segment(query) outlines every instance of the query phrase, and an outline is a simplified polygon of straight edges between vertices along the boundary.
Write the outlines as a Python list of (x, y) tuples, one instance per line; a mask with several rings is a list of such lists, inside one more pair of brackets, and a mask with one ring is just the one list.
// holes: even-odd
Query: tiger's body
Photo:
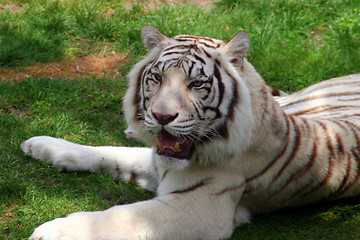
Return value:
[[(298, 206), (322, 200), (330, 200), (358, 195), (360, 186), (360, 153), (359, 148), (360, 138), (359, 99), (360, 75), (349, 75), (349, 76), (333, 79), (319, 83), (292, 95), (276, 99), (284, 114), (282, 129), (286, 134), (279, 136), (281, 143), (273, 156), (263, 161), (255, 157), (252, 163), (263, 167), (247, 176), (242, 200), (249, 203), (248, 205), (252, 212), (260, 212), (290, 206)], [(271, 141), (262, 143), (271, 146)], [(273, 107), (268, 107), (269, 111), (273, 111)], [(277, 120), (275, 125), (281, 125)], [(269, 106), (267, 102), (265, 106)]]
[(326, 199), (335, 199), (360, 195), (360, 75), (353, 75), (321, 82), (292, 95), (273, 98), (269, 88), (251, 65), (244, 57), (249, 47), (249, 40), (246, 32), (239, 32), (229, 43), (205, 37), (197, 37), (185, 35), (169, 38), (152, 26), (145, 26), (143, 30), (143, 42), (150, 51), (148, 56), (134, 67), (129, 76), (130, 82), (129, 89), (124, 99), (124, 108), (128, 125), (127, 134), (146, 143), (151, 148), (105, 147), (93, 147), (80, 145), (49, 137), (34, 137), (23, 143), (22, 148), (28, 155), (51, 163), (58, 169), (76, 170), (107, 171), (116, 178), (137, 182), (140, 186), (157, 192), (157, 198), (129, 205), (117, 206), (101, 212), (80, 212), (48, 222), (37, 228), (31, 238), (45, 240), (62, 239), (219, 239), (230, 237), (234, 228), (250, 220), (250, 215), (282, 208), (298, 206)]

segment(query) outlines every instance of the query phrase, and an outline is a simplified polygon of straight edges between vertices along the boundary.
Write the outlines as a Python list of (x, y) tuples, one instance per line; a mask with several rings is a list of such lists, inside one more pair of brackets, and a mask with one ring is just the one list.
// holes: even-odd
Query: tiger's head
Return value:
[(147, 25), (142, 29), (142, 37), (145, 47), (149, 49), (147, 57), (137, 64), (129, 74), (129, 88), (124, 98), (124, 106), (125, 114), (128, 125), (127, 134), (133, 136), (154, 148), (156, 157), (165, 167), (183, 168), (195, 161), (206, 164), (212, 162), (220, 163), (233, 155), (240, 154), (249, 146), (252, 133), (252, 126), (253, 118), (250, 93), (248, 86), (242, 78), (240, 73), (246, 61), (244, 57), (249, 48), (249, 39), (247, 33), (243, 31), (239, 32), (230, 41), (226, 42), (206, 37), (199, 37), (187, 35), (182, 35), (169, 38), (153, 26)]

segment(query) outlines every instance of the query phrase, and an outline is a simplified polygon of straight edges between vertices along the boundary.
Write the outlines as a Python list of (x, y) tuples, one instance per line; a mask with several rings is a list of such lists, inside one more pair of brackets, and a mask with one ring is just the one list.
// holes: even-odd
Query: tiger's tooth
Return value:
[(174, 149), (175, 151), (179, 150), (180, 146), (179, 148), (179, 142), (176, 142), (175, 147), (174, 145)]
[(158, 136), (157, 140), (157, 144), (160, 149), (164, 148), (163, 147), (163, 145)]

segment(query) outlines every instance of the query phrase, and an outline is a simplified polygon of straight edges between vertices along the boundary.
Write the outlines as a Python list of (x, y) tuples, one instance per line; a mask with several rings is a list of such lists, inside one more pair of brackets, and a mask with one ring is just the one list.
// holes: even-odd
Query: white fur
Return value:
[[(116, 206), (102, 212), (80, 212), (45, 223), (36, 229), (30, 239), (35, 240), (49, 240), (64, 239), (68, 240), (169, 239), (223, 239), (231, 236), (234, 227), (250, 221), (250, 213), (256, 213), (292, 206), (297, 206), (316, 201), (335, 193), (346, 183), (352, 184), (342, 197), (360, 195), (360, 184), (355, 182), (358, 164), (356, 160), (358, 148), (355, 134), (348, 134), (353, 128), (349, 123), (359, 126), (360, 120), (351, 114), (360, 114), (360, 101), (343, 100), (351, 103), (353, 107), (343, 112), (335, 110), (324, 113), (321, 118), (313, 118), (317, 113), (310, 113), (306, 116), (294, 117), (285, 114), (290, 113), (296, 114), (306, 110), (306, 106), (297, 102), (310, 97), (317, 97), (320, 91), (341, 89), (337, 100), (331, 98), (325, 103), (311, 102), (317, 107), (338, 106), (346, 94), (340, 94), (352, 89), (355, 93), (360, 91), (360, 84), (350, 84), (353, 80), (359, 83), (360, 77), (347, 81), (338, 88), (331, 87), (334, 80), (315, 85), (296, 94), (277, 99), (285, 110), (285, 113), (268, 91), (268, 88), (254, 68), (244, 57), (248, 49), (249, 41), (246, 32), (240, 32), (227, 44), (217, 39), (208, 44), (220, 44), (218, 49), (207, 49), (214, 59), (220, 62), (220, 74), (224, 79), (224, 98), (219, 110), (222, 116), (226, 116), (232, 95), (231, 91), (236, 84), (239, 98), (235, 107), (233, 120), (221, 118), (215, 121), (216, 127), (226, 121), (229, 132), (227, 139), (215, 137), (203, 145), (199, 144), (192, 159), (182, 160), (156, 154), (156, 134), (150, 134), (149, 129), (155, 132), (160, 130), (148, 109), (167, 112), (173, 105), (182, 117), (165, 127), (169, 131), (174, 131), (174, 126), (192, 112), (186, 99), (196, 98), (196, 92), (182, 86), (188, 81), (180, 71), (176, 72), (176, 80), (166, 82), (153, 93), (146, 109), (142, 109), (144, 99), (135, 97), (139, 91), (138, 80), (142, 70), (158, 58), (162, 49), (177, 43), (175, 39), (168, 38), (154, 27), (146, 26), (143, 32), (143, 42), (150, 50), (149, 55), (142, 61), (136, 65), (129, 75), (129, 88), (124, 99), (125, 118), (128, 124), (127, 134), (131, 137), (135, 137), (154, 148), (93, 147), (76, 144), (60, 139), (43, 136), (31, 138), (22, 144), (22, 149), (27, 155), (52, 164), (59, 170), (107, 171), (114, 177), (136, 182), (145, 188), (157, 191), (157, 197), (151, 200), (120, 206)], [(287, 198), (310, 182), (310, 188), (320, 186), (317, 192), (307, 195)], [(140, 114), (147, 115), (147, 125), (136, 117), (137, 108)], [(300, 175), (313, 156), (316, 157), (312, 167)], [(339, 117), (340, 124), (331, 120), (334, 113)], [(301, 135), (301, 141), (297, 142), (296, 134)], [(197, 43), (207, 41), (200, 38)], [(339, 144), (338, 139), (342, 139), (343, 145)], [(211, 66), (204, 71), (212, 71)], [(286, 143), (286, 133), (290, 139)], [(287, 147), (279, 157), (285, 145)], [(296, 177), (296, 182), (289, 181)], [(356, 167), (348, 168), (349, 164)], [(335, 81), (338, 85), (342, 81)]]
[(86, 146), (69, 142), (65, 140), (46, 136), (34, 137), (24, 142), (21, 146), (22, 150), (27, 154), (42, 161), (48, 162), (55, 166), (60, 171), (64, 170), (75, 171), (108, 171), (113, 177), (129, 181), (131, 177), (132, 172), (138, 176), (138, 184), (144, 188), (150, 190), (155, 190), (158, 183), (157, 175), (152, 164), (152, 149), (146, 148), (112, 147), (98, 147)]
[[(209, 198), (207, 192), (220, 192), (224, 184), (234, 182), (234, 186), (238, 184), (239, 179), (234, 177), (235, 172), (228, 166), (224, 166), (224, 171), (228, 172), (227, 177), (223, 176), (218, 166), (209, 167), (205, 172), (202, 166), (194, 164), (185, 171), (179, 170), (169, 172), (166, 177), (167, 181), (162, 182), (158, 187), (158, 197), (152, 200), (129, 205), (114, 207), (102, 212), (74, 213), (65, 218), (56, 219), (46, 223), (37, 228), (30, 239), (50, 240), (55, 239), (82, 239), (86, 240), (111, 239), (216, 239), (230, 237), (233, 227), (233, 211), (236, 203), (231, 195), (213, 196)], [(132, 170), (143, 175), (141, 185), (151, 190), (154, 186), (154, 182), (158, 183), (158, 176), (154, 169), (154, 165), (149, 165), (153, 150), (146, 148), (100, 147), (84, 146), (68, 142), (64, 140), (45, 136), (30, 138), (22, 144), (22, 148), (25, 153), (41, 160), (52, 163), (55, 167), (61, 170), (85, 170), (96, 171), (100, 169), (106, 170), (115, 175), (114, 166), (120, 166), (123, 173), (122, 177), (127, 181)], [(212, 183), (193, 194), (184, 194), (180, 196), (168, 193), (193, 183), (209, 175), (213, 176)], [(240, 218), (243, 223), (248, 221), (249, 213), (243, 208)], [(160, 168), (157, 173), (164, 173), (164, 169)], [(93, 226), (97, 226), (94, 232)]]

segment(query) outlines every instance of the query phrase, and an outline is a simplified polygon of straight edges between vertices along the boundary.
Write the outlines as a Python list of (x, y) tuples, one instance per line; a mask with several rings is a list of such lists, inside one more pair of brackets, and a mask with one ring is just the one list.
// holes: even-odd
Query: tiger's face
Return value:
[[(234, 121), (239, 98), (239, 84), (243, 85), (233, 63), (243, 59), (233, 59), (224, 57), (220, 50), (226, 46), (225, 42), (208, 38), (183, 35), (172, 38), (168, 38), (152, 26), (147, 26), (143, 32), (143, 38), (145, 45), (151, 50), (149, 56), (135, 67), (130, 76), (130, 80), (136, 79), (135, 84), (131, 84), (125, 100), (125, 112), (133, 117), (128, 118), (129, 128), (136, 132), (136, 136), (156, 149), (157, 158), (167, 166), (179, 168), (187, 166), (191, 161), (201, 160), (199, 152), (204, 151), (204, 147), (229, 138), (229, 122)], [(132, 96), (132, 102), (134, 109), (126, 111), (127, 100)]]
[(174, 46), (164, 49), (158, 59), (146, 68), (142, 81), (142, 96), (143, 108), (145, 112), (145, 125), (148, 132), (157, 137), (157, 154), (179, 159), (189, 160), (193, 152), (198, 144), (206, 141), (216, 135), (220, 135), (218, 127), (220, 126), (229, 103), (221, 107), (221, 101), (224, 97), (225, 92), (223, 83), (219, 79), (219, 70), (217, 66), (203, 64), (210, 59), (204, 59), (198, 60), (201, 58), (196, 51), (202, 51), (195, 46), (181, 50), (177, 49), (174, 52)]

